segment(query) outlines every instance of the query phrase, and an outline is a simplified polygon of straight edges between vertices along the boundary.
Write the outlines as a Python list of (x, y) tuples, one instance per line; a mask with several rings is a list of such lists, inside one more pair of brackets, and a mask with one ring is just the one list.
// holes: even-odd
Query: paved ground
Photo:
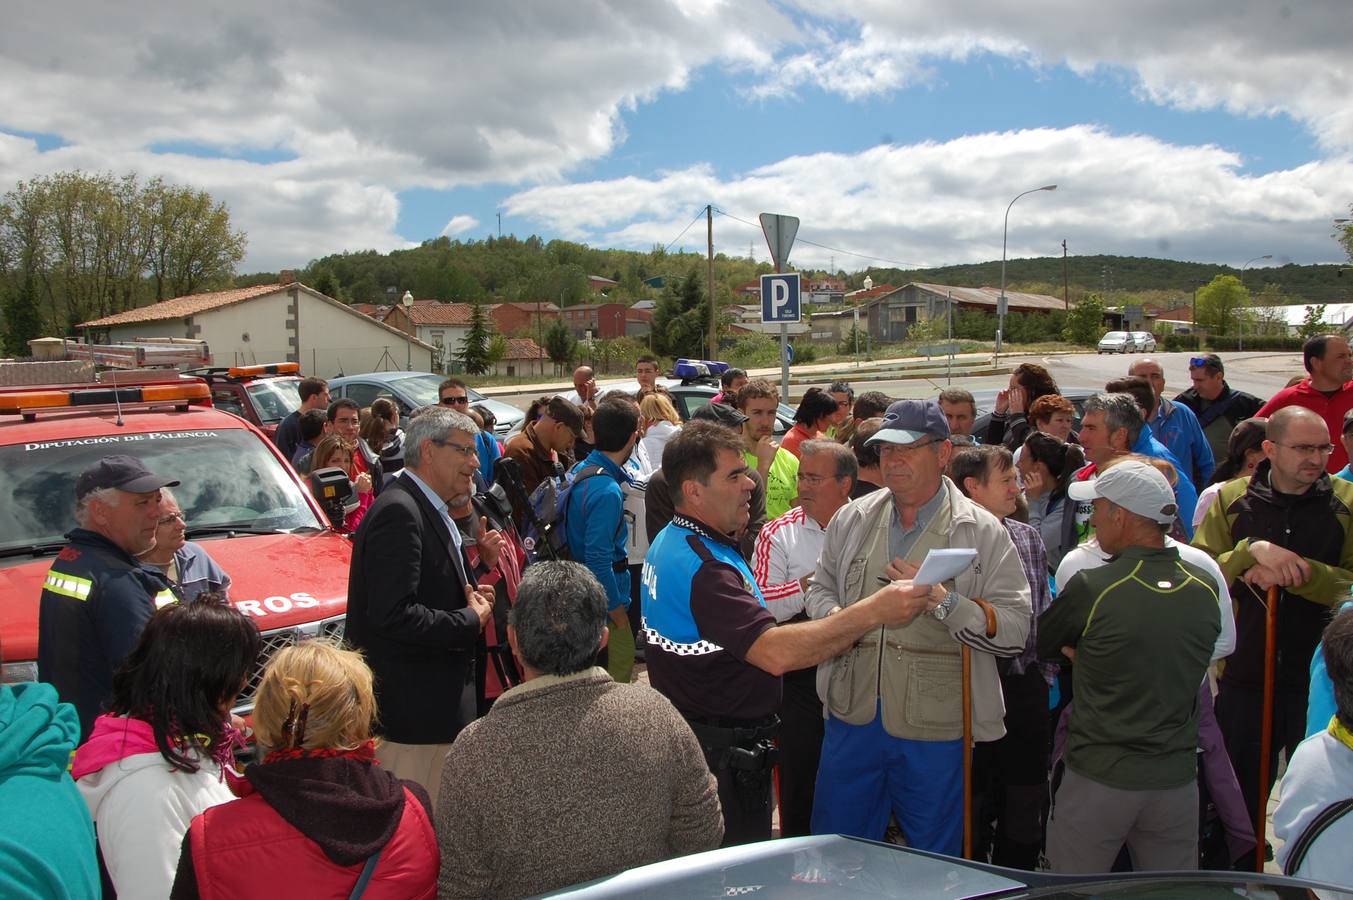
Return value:
[[(1060, 385), (1066, 387), (1100, 387), (1109, 380), (1123, 375), (1136, 356), (1100, 355), (1090, 352), (1005, 356), (1000, 359), (1002, 366), (1012, 367), (1022, 362), (1035, 362), (1046, 366)], [(1266, 399), (1284, 386), (1291, 377), (1304, 374), (1300, 353), (1236, 353), (1225, 356), (1228, 384)], [(855, 382), (856, 390), (878, 390), (895, 397), (930, 397), (949, 385), (975, 391), (1004, 388), (1009, 375), (1002, 373), (971, 376), (959, 375), (949, 378), (943, 376)], [(791, 397), (796, 398), (814, 384), (824, 387), (838, 379), (851, 380), (852, 372), (867, 373), (883, 361), (857, 366), (847, 363), (818, 364), (795, 367), (791, 370), (798, 383), (791, 385)], [(534, 385), (487, 389), (485, 393), (525, 409), (533, 399), (544, 393), (573, 389), (570, 383), (551, 382)], [(1166, 370), (1168, 397), (1189, 387), (1188, 361), (1192, 353), (1151, 354)], [(960, 369), (975, 362), (990, 361), (990, 355), (967, 354), (955, 358), (955, 365)], [(753, 375), (770, 378), (778, 383), (779, 369), (754, 369)], [(601, 381), (602, 386), (632, 379), (613, 378)], [(804, 376), (820, 375), (822, 381), (802, 382)], [(942, 367), (947, 358), (936, 357), (935, 364)]]

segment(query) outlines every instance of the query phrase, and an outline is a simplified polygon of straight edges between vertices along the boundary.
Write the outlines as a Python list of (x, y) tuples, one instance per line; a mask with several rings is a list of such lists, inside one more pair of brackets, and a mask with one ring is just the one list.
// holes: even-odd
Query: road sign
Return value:
[(801, 319), (801, 282), (799, 273), (779, 273), (761, 275), (761, 318), (763, 323), (799, 323)]
[(774, 263), (778, 272), (786, 265), (801, 221), (797, 217), (766, 213), (762, 213), (759, 217), (770, 251)]
[(787, 362), (792, 364), (794, 360), (794, 353), (793, 344), (785, 343), (783, 347), (783, 352), (784, 358)]

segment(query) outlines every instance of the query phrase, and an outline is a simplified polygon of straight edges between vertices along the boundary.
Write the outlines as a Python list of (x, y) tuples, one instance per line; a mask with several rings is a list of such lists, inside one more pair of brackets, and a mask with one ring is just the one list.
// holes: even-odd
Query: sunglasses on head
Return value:
[(1220, 371), (1220, 367), (1217, 361), (1204, 357), (1190, 357), (1189, 362), (1190, 368), (1205, 368), (1216, 371)]

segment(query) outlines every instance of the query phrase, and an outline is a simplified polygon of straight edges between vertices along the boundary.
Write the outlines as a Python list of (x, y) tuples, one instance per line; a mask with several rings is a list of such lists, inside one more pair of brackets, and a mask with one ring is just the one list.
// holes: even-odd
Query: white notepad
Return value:
[(941, 584), (952, 579), (970, 567), (977, 558), (977, 551), (972, 548), (946, 548), (929, 550), (913, 581), (915, 584), (930, 585)]

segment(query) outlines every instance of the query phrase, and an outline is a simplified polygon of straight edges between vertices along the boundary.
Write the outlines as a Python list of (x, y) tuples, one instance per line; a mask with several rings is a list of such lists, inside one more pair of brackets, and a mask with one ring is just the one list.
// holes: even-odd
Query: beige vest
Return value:
[[(905, 739), (938, 741), (959, 739), (962, 735), (961, 700), (961, 655), (959, 645), (942, 622), (923, 612), (906, 625), (882, 627), (864, 636), (836, 660), (827, 694), (827, 709), (833, 717), (854, 725), (865, 725), (873, 720), (881, 703), (884, 728), (891, 736)], [(894, 504), (884, 504), (858, 557), (850, 561), (846, 579), (846, 606), (877, 591), (889, 560), (889, 532)], [(919, 564), (930, 549), (947, 547), (952, 512), (947, 493), (939, 509), (908, 552), (907, 561)]]

